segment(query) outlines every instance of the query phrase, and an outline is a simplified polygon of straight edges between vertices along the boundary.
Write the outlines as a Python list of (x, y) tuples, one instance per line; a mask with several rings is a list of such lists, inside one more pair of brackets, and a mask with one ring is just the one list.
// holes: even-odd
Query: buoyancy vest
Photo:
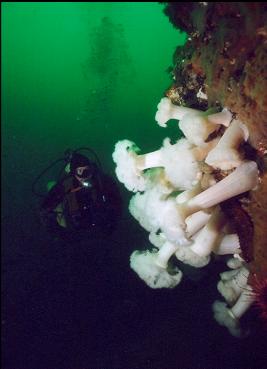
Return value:
[(99, 204), (96, 185), (88, 189), (80, 186), (76, 179), (73, 177), (69, 177), (63, 182), (65, 195), (63, 202), (63, 210), (64, 216), (66, 223), (67, 228), (80, 228), (89, 227), (95, 223), (99, 209)]
[(63, 184), (65, 193), (66, 194), (63, 201), (63, 208), (65, 209), (67, 208), (70, 214), (78, 211), (79, 209), (79, 205), (77, 197), (77, 191), (78, 191), (82, 188), (78, 186), (74, 187), (74, 183), (75, 179), (72, 177), (68, 177), (64, 182)]

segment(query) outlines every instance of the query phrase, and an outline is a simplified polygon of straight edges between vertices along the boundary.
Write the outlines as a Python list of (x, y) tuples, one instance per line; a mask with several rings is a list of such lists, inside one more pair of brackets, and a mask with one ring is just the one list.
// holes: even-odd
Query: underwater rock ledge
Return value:
[[(249, 131), (249, 146), (243, 148), (246, 152), (248, 158), (252, 156), (257, 162), (260, 169), (260, 182), (256, 190), (251, 192), (231, 205), (231, 217), (235, 217), (237, 231), (243, 240), (241, 247), (249, 262), (251, 286), (255, 285), (255, 281), (265, 281), (266, 286), (267, 274), (267, 180), (266, 170), (267, 136), (267, 3), (261, 2), (217, 2), (213, 3), (203, 2), (171, 2), (166, 4), (164, 11), (173, 26), (188, 33), (188, 38), (186, 44), (178, 47), (174, 55), (172, 75), (174, 81), (165, 94), (175, 104), (205, 110), (212, 107), (226, 107), (241, 121), (246, 125)], [(248, 233), (253, 235), (247, 238), (246, 227), (242, 226), (243, 221), (248, 225)], [(225, 204), (225, 213), (230, 208)], [(266, 287), (261, 291), (266, 295)]]

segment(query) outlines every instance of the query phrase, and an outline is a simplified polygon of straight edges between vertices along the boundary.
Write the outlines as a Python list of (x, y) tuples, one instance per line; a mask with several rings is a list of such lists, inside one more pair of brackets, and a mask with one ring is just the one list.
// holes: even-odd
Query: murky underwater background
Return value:
[[(31, 191), (32, 184), (37, 175), (51, 163), (62, 156), (67, 148), (90, 147), (97, 152), (105, 172), (115, 177), (111, 155), (116, 141), (126, 138), (137, 143), (143, 153), (158, 149), (167, 135), (176, 140), (180, 134), (174, 125), (164, 130), (157, 125), (154, 119), (157, 104), (172, 80), (166, 69), (172, 65), (172, 55), (176, 47), (184, 43), (186, 36), (174, 29), (163, 12), (163, 5), (155, 2), (129, 3), (72, 3), (26, 3), (2, 3), (2, 272), (2, 369), (180, 369), (233, 368), (264, 369), (263, 334), (256, 325), (248, 338), (241, 340), (232, 337), (212, 319), (211, 303), (220, 297), (216, 289), (219, 272), (225, 269), (221, 263), (199, 270), (185, 269), (183, 282), (175, 290), (150, 290), (129, 267), (129, 255), (136, 249), (145, 248), (148, 243), (147, 234), (128, 213), (128, 202), (131, 194), (120, 184), (124, 204), (124, 214), (114, 234), (107, 240), (89, 239), (74, 243), (67, 243), (50, 237), (40, 223), (38, 216), (38, 199)], [(53, 179), (59, 168), (55, 168), (39, 182), (39, 189), (44, 191), (47, 181)]]

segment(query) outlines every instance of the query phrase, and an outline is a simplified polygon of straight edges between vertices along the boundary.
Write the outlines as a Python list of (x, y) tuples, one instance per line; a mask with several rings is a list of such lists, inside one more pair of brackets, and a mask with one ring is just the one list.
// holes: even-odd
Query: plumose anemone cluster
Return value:
[(176, 260), (199, 269), (213, 261), (214, 257), (229, 255), (227, 265), (231, 269), (221, 274), (221, 279), (218, 283), (218, 289), (225, 302), (216, 301), (213, 305), (214, 317), (219, 324), (226, 326), (232, 335), (239, 337), (245, 334), (239, 320), (254, 302), (254, 294), (248, 283), (249, 269), (243, 255), (239, 236), (223, 211), (220, 204), (227, 200), (254, 190), (258, 184), (259, 177), (257, 163), (247, 158), (241, 145), (249, 139), (248, 128), (229, 109), (201, 111), (173, 104), (169, 98), (163, 97), (159, 103), (155, 118), (160, 127), (166, 127), (169, 120), (174, 119), (178, 121), (178, 126), (184, 137), (172, 144), (170, 138), (164, 138), (162, 147), (153, 152), (142, 154), (140, 148), (132, 141), (125, 139), (116, 143), (113, 158), (116, 165), (116, 174), (119, 181), (130, 191), (134, 192), (129, 205), (129, 212), (149, 234), (150, 247), (146, 250), (135, 250), (130, 257), (130, 266), (150, 288), (174, 288), (181, 282), (183, 274), (174, 261)]

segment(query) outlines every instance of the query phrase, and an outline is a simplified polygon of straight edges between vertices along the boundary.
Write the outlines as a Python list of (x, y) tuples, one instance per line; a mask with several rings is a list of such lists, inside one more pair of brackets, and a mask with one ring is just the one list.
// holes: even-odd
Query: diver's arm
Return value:
[(105, 174), (102, 178), (102, 188), (105, 199), (110, 212), (113, 213), (114, 218), (115, 217), (119, 217), (122, 213), (122, 199), (118, 185), (112, 177)]
[(41, 209), (47, 211), (54, 211), (54, 210), (63, 200), (65, 194), (64, 187), (62, 183), (57, 183), (56, 185), (52, 187), (52, 188), (48, 193), (41, 205)]

